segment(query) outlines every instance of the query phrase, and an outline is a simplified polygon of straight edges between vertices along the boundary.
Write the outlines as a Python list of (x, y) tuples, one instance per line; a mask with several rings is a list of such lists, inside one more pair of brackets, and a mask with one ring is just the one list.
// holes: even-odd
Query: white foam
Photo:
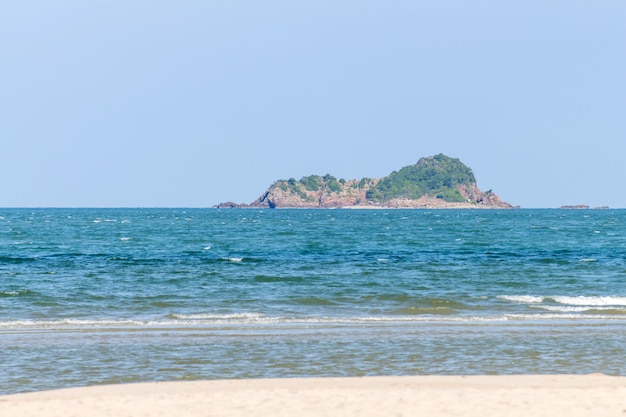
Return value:
[(109, 327), (132, 326), (143, 326), (151, 323), (147, 321), (129, 320), (98, 320), (76, 319), (61, 319), (59, 320), (20, 320), (0, 322), (0, 329), (5, 329), (9, 328), (13, 329), (17, 328), (28, 329), (49, 328), (78, 327)]
[(257, 313), (243, 313), (221, 314), (204, 314), (172, 314), (171, 316), (176, 319), (197, 320), (258, 320), (264, 318), (265, 316), (261, 314)]
[(239, 257), (230, 257), (226, 259), (229, 261), (234, 262), (242, 262), (243, 258)]
[(373, 325), (377, 324), (442, 322), (451, 323), (491, 322), (506, 321), (510, 319), (505, 316), (444, 317), (410, 316), (375, 316), (353, 317), (292, 317), (268, 316), (252, 313), (218, 315), (210, 314), (181, 315), (173, 314), (172, 319), (152, 320), (100, 320), (66, 319), (49, 321), (43, 320), (23, 320), (0, 322), (0, 331), (41, 330), (57, 330), (90, 329), (96, 331), (100, 329), (123, 328), (143, 328), (147, 329), (158, 327), (215, 326), (250, 325), (340, 325)]
[(626, 306), (626, 297), (620, 296), (533, 296), (529, 295), (511, 296), (504, 295), (506, 296), (498, 296), (497, 298), (515, 302), (533, 304), (537, 304), (549, 301), (553, 301), (554, 303), (576, 306)]
[(320, 326), (351, 325), (358, 326), (399, 324), (406, 325), (423, 323), (427, 324), (448, 323), (452, 324), (495, 323), (512, 321), (519, 322), (607, 320), (616, 321), (626, 321), (626, 314), (584, 314), (585, 309), (581, 307), (569, 307), (547, 306), (549, 313), (501, 314), (465, 316), (461, 315), (453, 316), (422, 315), (418, 316), (350, 316), (346, 317), (316, 316), (294, 317), (268, 316), (258, 313), (206, 314), (171, 314), (168, 318), (149, 320), (121, 319), (106, 319), (98, 320), (80, 319), (0, 321), (0, 332), (43, 330), (41, 331), (61, 331), (65, 330), (96, 331), (107, 329), (142, 329), (149, 330), (164, 327), (186, 329), (190, 326), (197, 327), (217, 326), (218, 328), (236, 326)]
[(497, 298), (515, 302), (524, 303), (541, 303), (544, 299), (544, 297), (536, 296), (525, 295), (519, 296), (508, 296), (504, 295), (506, 296), (498, 296)]
[(564, 320), (587, 319), (592, 318), (596, 319), (599, 317), (594, 316), (579, 314), (571, 315), (573, 314), (544, 313), (546, 314), (506, 314), (505, 316), (507, 320), (526, 321), (534, 321), (557, 320)]
[(626, 297), (614, 296), (579, 296), (575, 297), (567, 296), (555, 296), (550, 298), (556, 302), (562, 304), (585, 306), (626, 306)]
[(622, 310), (626, 313), (626, 309), (616, 308), (617, 307), (597, 306), (558, 306), (540, 305), (536, 305), (531, 307), (549, 311), (562, 312), (584, 312), (592, 310), (597, 311)]

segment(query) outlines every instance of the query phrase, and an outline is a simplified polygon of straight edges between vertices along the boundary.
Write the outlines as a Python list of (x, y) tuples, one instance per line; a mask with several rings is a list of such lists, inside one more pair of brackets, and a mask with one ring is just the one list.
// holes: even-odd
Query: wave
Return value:
[(35, 257), (29, 257), (7, 256), (0, 256), (0, 263), (11, 264), (19, 264), (29, 262), (33, 262), (39, 260)]
[(222, 260), (235, 263), (239, 263), (243, 261), (243, 258), (241, 257), (229, 257), (225, 258), (221, 258)]
[(303, 278), (299, 276), (284, 276), (264, 275), (254, 275), (254, 280), (258, 282), (268, 283), (277, 282), (299, 282), (303, 281)]
[(219, 314), (204, 314), (170, 314), (169, 317), (174, 319), (191, 320), (257, 320), (262, 318), (266, 316), (259, 313), (241, 313)]
[(48, 329), (71, 328), (96, 327), (117, 327), (140, 326), (150, 325), (152, 323), (159, 323), (156, 321), (152, 322), (148, 321), (132, 320), (123, 320), (105, 319), (101, 320), (79, 319), (59, 319), (57, 320), (20, 320), (0, 321), (0, 330), (29, 329)]
[(498, 296), (497, 298), (509, 301), (523, 303), (541, 303), (544, 299), (546, 297), (531, 296), (527, 295), (517, 296), (508, 296), (504, 295), (506, 296)]
[(564, 306), (542, 305), (533, 306), (531, 307), (549, 311), (560, 312), (567, 312), (569, 313), (574, 312), (578, 313), (583, 312), (593, 313), (608, 314), (626, 314), (626, 308), (619, 308), (612, 306)]
[(451, 308), (443, 307), (406, 307), (391, 311), (390, 314), (405, 315), (444, 315), (459, 314), (459, 311)]
[(500, 314), (467, 316), (455, 314), (439, 315), (390, 315), (337, 317), (323, 316), (290, 317), (278, 316), (268, 316), (258, 313), (208, 314), (171, 314), (166, 318), (150, 320), (126, 319), (70, 319), (48, 320), (18, 320), (0, 321), (0, 333), (41, 330), (42, 331), (93, 331), (114, 330), (135, 331), (167, 328), (185, 330), (191, 328), (222, 330), (242, 326), (273, 326), (283, 329), (287, 326), (306, 327), (356, 325), (409, 325), (413, 323), (435, 324), (439, 323), (460, 324), (468, 324), (506, 322), (536, 322), (557, 321), (566, 322), (607, 320), (616, 321), (626, 321), (626, 310), (613, 314), (607, 309), (603, 315), (576, 314), (555, 312), (532, 314)]
[(565, 304), (573, 305), (596, 306), (626, 306), (626, 297), (620, 296), (596, 296), (598, 297), (580, 296), (575, 297), (567, 296), (558, 296), (554, 297), (547, 297), (558, 303)]
[(5, 297), (16, 297), (37, 294), (33, 291), (29, 290), (18, 290), (14, 291), (0, 291), (0, 298)]
[(522, 295), (510, 296), (504, 295), (497, 298), (509, 301), (521, 303), (535, 304), (546, 303), (553, 303), (576, 306), (626, 306), (626, 296), (540, 296)]

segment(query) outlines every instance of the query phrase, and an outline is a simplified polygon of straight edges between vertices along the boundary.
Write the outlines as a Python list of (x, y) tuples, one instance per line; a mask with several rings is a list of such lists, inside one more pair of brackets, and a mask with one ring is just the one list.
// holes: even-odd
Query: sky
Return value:
[(95, 0), (0, 1), (0, 207), (210, 207), (224, 200), (250, 204), (277, 180), (330, 173), (338, 178), (382, 177), (423, 157), (442, 153), (459, 159), (473, 169), (481, 190), (492, 190), (509, 203), (530, 209), (578, 204), (626, 209), (626, 2), (622, 0), (440, 0), (384, 1)]

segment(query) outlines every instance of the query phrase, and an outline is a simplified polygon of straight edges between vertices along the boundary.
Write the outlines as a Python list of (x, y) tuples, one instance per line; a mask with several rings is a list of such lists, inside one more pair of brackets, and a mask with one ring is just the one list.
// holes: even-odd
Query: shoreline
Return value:
[(181, 382), (160, 382), (82, 387), (0, 396), (0, 414), (15, 417), (28, 416), (49, 417), (76, 415), (87, 417), (114, 416), (182, 416), (189, 417), (212, 416), (334, 416), (380, 416), (384, 415), (477, 416), (626, 416), (626, 377), (590, 374), (582, 375), (425, 376), (382, 376), (370, 377), (221, 380)]

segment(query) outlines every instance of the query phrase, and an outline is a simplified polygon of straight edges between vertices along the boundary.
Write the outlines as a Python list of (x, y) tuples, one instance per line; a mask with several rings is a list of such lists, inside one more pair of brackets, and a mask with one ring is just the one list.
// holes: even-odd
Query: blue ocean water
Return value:
[(0, 209), (0, 394), (87, 385), (167, 380), (280, 377), (447, 374), (603, 373), (626, 376), (626, 210), (238, 210), (194, 209)]

